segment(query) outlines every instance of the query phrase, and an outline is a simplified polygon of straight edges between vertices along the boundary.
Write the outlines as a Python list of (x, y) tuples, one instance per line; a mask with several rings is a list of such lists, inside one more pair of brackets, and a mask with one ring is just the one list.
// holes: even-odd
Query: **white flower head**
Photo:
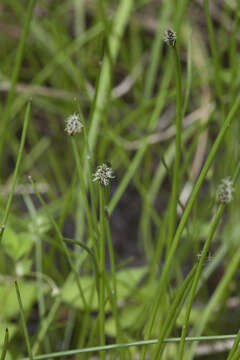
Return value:
[(60, 292), (59, 288), (56, 286), (55, 285), (52, 289), (51, 294), (52, 297), (56, 297)]
[(233, 198), (233, 192), (235, 191), (234, 189), (233, 182), (229, 179), (231, 178), (224, 178), (226, 179), (222, 179), (217, 189), (216, 195), (216, 199), (218, 203), (221, 203), (226, 204), (231, 202)]
[(176, 32), (170, 29), (166, 29), (168, 30), (165, 30), (163, 39), (165, 40), (163, 41), (167, 43), (167, 45), (174, 47), (176, 42)]
[(73, 136), (76, 134), (81, 132), (83, 127), (83, 125), (81, 121), (80, 122), (80, 118), (79, 114), (75, 113), (74, 113), (67, 118), (65, 124), (66, 122), (65, 128), (64, 130), (66, 131), (68, 135)]
[(110, 181), (116, 177), (113, 174), (112, 168), (106, 164), (104, 164), (99, 166), (98, 166), (96, 171), (93, 175), (93, 182), (98, 181), (98, 183), (105, 186), (109, 185)]
[(24, 268), (22, 264), (17, 264), (16, 267), (16, 274), (20, 277), (24, 275)]

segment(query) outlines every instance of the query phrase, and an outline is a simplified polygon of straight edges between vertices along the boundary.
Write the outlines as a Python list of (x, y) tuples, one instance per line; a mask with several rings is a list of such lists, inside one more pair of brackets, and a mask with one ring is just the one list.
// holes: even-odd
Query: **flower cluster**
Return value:
[(172, 31), (174, 30), (168, 29), (166, 31), (165, 29), (163, 40), (164, 38), (164, 40), (167, 44), (168, 45), (174, 47), (176, 42), (176, 32)]
[(100, 166), (98, 166), (96, 171), (93, 175), (94, 178), (93, 179), (94, 183), (96, 181), (100, 184), (105, 186), (109, 185), (110, 181), (116, 177), (113, 174), (112, 168), (109, 166), (105, 164), (104, 164)]
[(234, 190), (233, 183), (230, 179), (231, 178), (225, 178), (224, 180), (223, 178), (217, 189), (216, 195), (216, 199), (218, 203), (221, 203), (226, 204), (231, 202), (233, 198), (233, 194)]
[(71, 115), (66, 119), (66, 125), (64, 130), (66, 131), (68, 135), (73, 136), (76, 134), (81, 132), (83, 127), (83, 124), (81, 123), (79, 114), (75, 113)]

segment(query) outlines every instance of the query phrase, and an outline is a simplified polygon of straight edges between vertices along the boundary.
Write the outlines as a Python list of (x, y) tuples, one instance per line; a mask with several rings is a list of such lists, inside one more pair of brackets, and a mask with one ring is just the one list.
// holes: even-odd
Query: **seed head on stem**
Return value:
[(64, 129), (68, 135), (73, 136), (82, 131), (83, 125), (81, 121), (80, 122), (80, 118), (79, 114), (75, 113), (71, 115), (66, 119), (65, 125), (65, 129)]
[(164, 33), (164, 37), (163, 38), (167, 45), (174, 47), (176, 42), (176, 32), (171, 29), (166, 29)]
[(224, 178), (226, 179), (222, 179), (217, 189), (216, 195), (216, 199), (218, 203), (227, 204), (231, 202), (233, 198), (233, 192), (235, 191), (234, 189), (233, 182), (229, 179), (231, 178)]
[(93, 182), (97, 181), (100, 184), (106, 186), (108, 186), (112, 178), (113, 180), (115, 177), (113, 174), (112, 168), (106, 164), (104, 164), (99, 166), (98, 167), (96, 171), (93, 175)]

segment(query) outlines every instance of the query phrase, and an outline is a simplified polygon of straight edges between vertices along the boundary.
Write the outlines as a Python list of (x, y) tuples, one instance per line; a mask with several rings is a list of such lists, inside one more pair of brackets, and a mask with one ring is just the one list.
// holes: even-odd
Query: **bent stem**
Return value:
[(94, 254), (90, 248), (87, 245), (80, 241), (72, 239), (67, 238), (63, 238), (64, 241), (77, 245), (84, 249), (90, 256), (93, 262), (96, 281), (97, 281), (97, 289), (99, 289), (98, 281), (99, 277), (99, 266), (96, 258)]

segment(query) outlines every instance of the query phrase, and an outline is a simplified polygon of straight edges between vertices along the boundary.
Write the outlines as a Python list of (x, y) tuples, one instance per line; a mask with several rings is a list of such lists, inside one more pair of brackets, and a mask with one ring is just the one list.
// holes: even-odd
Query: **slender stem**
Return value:
[[(33, 236), (33, 238), (35, 245), (36, 273), (40, 275), (36, 277), (37, 296), (38, 300), (38, 311), (39, 315), (40, 323), (43, 321), (46, 309), (44, 294), (44, 290), (43, 283), (44, 278), (42, 266), (43, 257), (42, 250), (42, 240), (39, 231), (37, 221), (37, 213), (33, 202), (29, 194), (25, 194), (23, 198), (32, 219), (34, 223), (35, 229)], [(51, 350), (49, 337), (44, 338), (44, 344), (45, 352), (50, 352)], [(56, 286), (54, 283), (54, 287)]]
[(5, 360), (6, 355), (8, 347), (9, 337), (8, 327), (7, 329), (6, 327), (5, 334), (3, 348), (1, 356), (1, 360)]
[[(229, 285), (235, 273), (238, 271), (240, 263), (240, 249), (238, 249), (235, 254), (232, 258), (226, 271), (217, 288), (209, 301), (200, 318), (195, 328), (195, 332), (200, 336), (206, 325), (210, 320), (212, 318), (212, 314), (214, 314), (214, 311), (221, 303), (226, 293), (226, 289), (229, 288)], [(193, 359), (194, 357), (195, 349), (195, 345), (193, 348), (193, 345), (190, 351), (189, 359)]]
[[(28, 194), (24, 196), (24, 200), (29, 212), (32, 219), (35, 225), (35, 231), (33, 235), (33, 237), (35, 245), (36, 273), (41, 274), (43, 274), (42, 263), (43, 259), (42, 252), (42, 240), (40, 235), (39, 234), (37, 222), (37, 215), (35, 207), (31, 198), (29, 194)], [(36, 281), (37, 292), (38, 304), (38, 309), (40, 322), (40, 324), (43, 319), (45, 314), (46, 308), (45, 300), (44, 295), (43, 280), (43, 276), (37, 276)], [(51, 350), (49, 337), (44, 338), (44, 344), (45, 352), (50, 352)]]
[[(111, 215), (117, 204), (121, 198), (129, 183), (133, 177), (136, 171), (140, 165), (143, 158), (147, 150), (148, 146), (147, 139), (144, 139), (141, 144), (139, 148), (133, 158), (122, 180), (110, 201), (108, 205), (108, 211), (110, 215)], [(153, 131), (159, 118), (159, 116), (163, 108), (166, 101), (167, 93), (168, 86), (170, 82), (172, 74), (172, 66), (169, 65), (166, 71), (163, 76), (161, 84), (159, 87), (156, 104), (153, 112), (150, 118), (148, 126), (148, 131)]]
[[(88, 252), (88, 253), (92, 259), (93, 260), (94, 268), (96, 279), (98, 279), (99, 275), (99, 268), (96, 257), (95, 256), (91, 249), (85, 244), (84, 243), (77, 240), (67, 238), (63, 238), (63, 240), (70, 243), (75, 244), (79, 246)], [(98, 289), (98, 286), (97, 287)]]
[(45, 202), (42, 197), (38, 191), (36, 186), (31, 176), (28, 176), (29, 180), (31, 183), (33, 187), (34, 191), (38, 198), (52, 223), (61, 246), (68, 260), (70, 266), (74, 275), (75, 280), (80, 294), (81, 299), (82, 297), (83, 304), (86, 310), (88, 309), (88, 305), (83, 291), (80, 282), (78, 273), (73, 262), (69, 251), (63, 239), (63, 237), (59, 228), (57, 224), (49, 210)]
[[(85, 184), (84, 177), (83, 167), (81, 165), (78, 151), (77, 144), (74, 138), (72, 138), (72, 143), (73, 151), (77, 167), (77, 170), (80, 184), (81, 188), (81, 195), (83, 200), (85, 212), (86, 212), (86, 216), (88, 224), (88, 228), (92, 239), (96, 254), (97, 256), (97, 246), (96, 241), (93, 230), (94, 228), (93, 221), (93, 217), (91, 212), (90, 209), (87, 196), (87, 188)], [(90, 187), (91, 189), (91, 184)]]
[(116, 334), (117, 334), (116, 338), (117, 342), (121, 341), (122, 340), (122, 336), (118, 311), (117, 299), (118, 299), (117, 285), (116, 270), (115, 259), (114, 252), (111, 235), (110, 228), (108, 220), (106, 220), (106, 225), (107, 239), (109, 254), (111, 269), (111, 274), (113, 290), (113, 294), (112, 299), (113, 299), (112, 304), (112, 309), (115, 320), (116, 326)]
[(234, 12), (234, 21), (232, 34), (231, 39), (229, 55), (230, 64), (229, 68), (231, 69), (231, 76), (230, 87), (231, 99), (233, 99), (235, 95), (235, 91), (237, 82), (238, 62), (238, 55), (237, 57), (238, 48), (237, 50), (238, 44), (238, 34), (240, 19), (240, 2), (238, 2), (237, 6)]
[(86, 194), (86, 188), (84, 178), (83, 168), (81, 167), (79, 155), (77, 145), (75, 138), (71, 138), (72, 142), (72, 146), (75, 159), (77, 167), (78, 175), (80, 183), (81, 189), (82, 198), (83, 200), (87, 218), (89, 226), (91, 229), (93, 227), (92, 224), (91, 214), (89, 206), (88, 201)]
[(145, 101), (149, 100), (152, 96), (153, 91), (155, 82), (156, 81), (158, 68), (162, 61), (162, 55), (163, 43), (162, 39), (163, 35), (162, 32), (164, 28), (171, 10), (171, 3), (168, 1), (163, 2), (162, 6), (159, 10), (158, 19), (158, 26), (151, 50), (150, 63), (146, 70), (146, 74), (143, 98)]
[[(218, 135), (213, 145), (205, 163), (200, 174), (196, 183), (193, 189), (188, 202), (179, 224), (168, 254), (156, 291), (153, 306), (148, 324), (147, 325), (145, 336), (145, 340), (149, 338), (151, 333), (152, 328), (154, 323), (161, 299), (162, 294), (162, 290), (167, 284), (169, 278), (170, 270), (178, 244), (194, 204), (197, 198), (198, 193), (205, 178), (224, 137), (233, 120), (234, 116), (236, 113), (240, 105), (240, 95), (239, 95), (232, 107), (220, 130)], [(140, 360), (143, 360), (145, 356), (145, 349), (143, 348)]]
[(6, 104), (1, 120), (1, 126), (0, 149), (0, 160), (3, 153), (3, 148), (5, 140), (7, 133), (7, 125), (10, 111), (15, 92), (16, 84), (18, 80), (20, 70), (22, 62), (25, 44), (29, 30), (32, 17), (33, 11), (36, 1), (37, 0), (30, 0), (28, 7), (26, 11), (26, 15), (22, 33), (18, 48), (17, 50), (15, 66), (14, 66), (12, 74), (11, 85), (8, 95)]
[(193, 66), (193, 62), (192, 39), (192, 35), (191, 33), (188, 40), (188, 44), (187, 63), (187, 70), (186, 87), (184, 99), (183, 104), (183, 116), (184, 118), (187, 109), (190, 93), (192, 82), (193, 70), (192, 72)]
[(24, 334), (27, 347), (29, 358), (31, 360), (33, 360), (33, 355), (30, 343), (30, 340), (27, 328), (26, 320), (25, 319), (23, 306), (20, 293), (19, 287), (17, 281), (15, 281), (15, 286), (18, 300), (20, 311), (20, 313), (22, 324)]
[(240, 354), (240, 348), (238, 348), (232, 357), (231, 360), (239, 360)]
[(0, 231), (0, 245), (1, 243), (2, 237), (4, 232), (5, 226), (7, 222), (13, 197), (14, 193), (15, 187), (17, 180), (22, 157), (23, 155), (23, 151), (26, 138), (28, 125), (30, 117), (31, 101), (29, 101), (27, 105), (24, 119), (23, 130), (22, 132), (20, 145), (17, 158), (13, 176), (12, 184), (7, 203), (2, 222), (2, 225)]
[[(110, 350), (129, 347), (140, 346), (153, 345), (158, 343), (158, 339), (154, 339), (152, 340), (146, 340), (128, 343), (114, 344), (102, 346), (92, 347), (81, 349), (77, 349), (71, 350), (52, 353), (50, 354), (38, 355), (34, 357), (34, 360), (43, 360), (51, 358), (56, 358), (66, 356), (71, 356), (84, 353), (95, 352)], [(218, 341), (234, 339), (238, 336), (234, 334), (232, 335), (211, 336), (193, 337), (187, 337), (186, 340), (187, 342), (204, 341)], [(180, 342), (181, 338), (167, 338), (163, 340), (166, 343), (175, 343)], [(27, 358), (23, 358), (19, 360), (32, 360)]]
[(207, 20), (207, 24), (209, 36), (210, 46), (213, 58), (215, 79), (216, 89), (218, 100), (221, 106), (222, 112), (222, 116), (224, 116), (224, 108), (222, 98), (222, 85), (220, 75), (220, 70), (219, 57), (218, 55), (216, 42), (214, 34), (214, 29), (210, 12), (209, 5), (209, 0), (204, 0), (204, 7), (206, 15)]
[[(42, 320), (41, 324), (40, 325), (40, 329), (32, 348), (33, 352), (33, 354), (36, 354), (39, 348), (41, 343), (44, 339), (46, 335), (47, 331), (55, 316), (60, 306), (61, 302), (61, 297), (62, 296), (58, 295), (46, 318)], [(34, 357), (34, 360), (36, 359), (35, 355)]]
[[(95, 99), (91, 112), (91, 119), (89, 133), (89, 144), (91, 151), (94, 151), (99, 131), (99, 128), (102, 117), (102, 112), (108, 100), (110, 87), (111, 83), (111, 63), (108, 54), (104, 57), (99, 78), (98, 85), (96, 88)], [(134, 6), (134, 0), (122, 0), (117, 11), (116, 12), (115, 19), (113, 22), (112, 35), (109, 41), (110, 52), (114, 63), (118, 54), (121, 43), (122, 36), (124, 31), (127, 24), (128, 19)]]
[[(105, 345), (105, 286), (104, 282), (105, 274), (105, 216), (104, 205), (105, 201), (104, 196), (104, 187), (101, 185), (99, 185), (99, 196), (100, 218), (100, 238), (99, 265), (100, 274), (99, 287), (99, 312), (100, 334), (100, 343), (101, 345)], [(102, 360), (105, 359), (105, 354), (103, 351), (100, 355)]]
[(72, 309), (69, 311), (68, 320), (65, 329), (63, 338), (62, 345), (61, 349), (64, 350), (68, 349), (69, 346), (71, 342), (71, 340), (73, 336), (74, 329), (76, 325), (77, 316), (77, 311), (76, 309)]
[[(235, 253), (232, 257), (231, 261), (228, 266), (224, 275), (215, 291), (204, 310), (202, 313), (198, 323), (197, 323), (194, 331), (196, 335), (200, 336), (204, 328), (214, 312), (214, 310), (221, 302), (225, 295), (227, 287), (228, 288), (232, 278), (239, 267), (240, 261), (240, 249), (236, 249)], [(233, 177), (233, 184), (235, 184), (240, 173), (240, 163), (238, 163), (235, 173)], [(194, 358), (195, 350), (197, 344), (193, 344), (191, 347), (189, 357), (191, 360)]]
[(158, 344), (157, 345), (153, 356), (153, 360), (156, 360), (161, 358), (162, 353), (164, 349), (163, 345), (164, 339), (167, 333), (171, 332), (171, 326), (172, 320), (177, 312), (179, 308), (181, 303), (183, 303), (189, 292), (190, 286), (194, 275), (196, 271), (196, 265), (195, 265), (190, 272), (179, 289), (174, 297), (174, 300), (168, 311), (167, 317), (163, 326), (160, 332)]
[[(33, 347), (33, 352), (35, 355), (38, 350), (41, 343), (46, 335), (47, 331), (51, 324), (56, 314), (61, 303), (61, 297), (62, 296), (58, 295), (49, 313), (46, 318), (42, 321), (40, 325), (40, 329), (34, 344)], [(69, 274), (64, 283), (65, 283), (65, 284), (69, 281), (72, 275), (72, 273)], [(87, 317), (88, 313), (86, 311), (86, 319)], [(90, 305), (89, 307), (89, 312), (90, 310)], [(85, 319), (83, 319), (83, 323), (85, 320)], [(64, 286), (64, 284), (63, 283), (63, 288)], [(88, 328), (86, 327), (85, 327), (86, 329)]]
[(226, 360), (232, 360), (233, 358), (233, 354), (234, 356), (236, 351), (237, 351), (240, 341), (240, 330), (239, 330), (236, 338), (235, 339), (234, 343), (230, 352)]
[(167, 247), (169, 250), (170, 244), (171, 246), (172, 239), (176, 229), (177, 214), (177, 210), (179, 191), (180, 176), (179, 173), (181, 153), (182, 123), (183, 108), (182, 93), (181, 68), (179, 56), (176, 44), (173, 48), (174, 59), (176, 71), (176, 77), (177, 83), (176, 90), (177, 94), (176, 109), (176, 129), (175, 152), (175, 158), (173, 172), (172, 195), (170, 205), (170, 210), (169, 231), (169, 235)]
[(204, 262), (206, 257), (212, 240), (218, 225), (221, 219), (225, 206), (224, 204), (221, 204), (218, 209), (215, 216), (214, 216), (210, 229), (208, 237), (204, 245), (201, 255), (193, 281), (192, 288), (191, 287), (190, 297), (187, 308), (185, 318), (184, 325), (182, 331), (181, 340), (179, 348), (178, 359), (181, 360), (183, 359), (183, 356), (185, 341), (186, 336), (189, 323), (189, 320), (192, 307), (195, 295), (198, 285), (202, 270)]

